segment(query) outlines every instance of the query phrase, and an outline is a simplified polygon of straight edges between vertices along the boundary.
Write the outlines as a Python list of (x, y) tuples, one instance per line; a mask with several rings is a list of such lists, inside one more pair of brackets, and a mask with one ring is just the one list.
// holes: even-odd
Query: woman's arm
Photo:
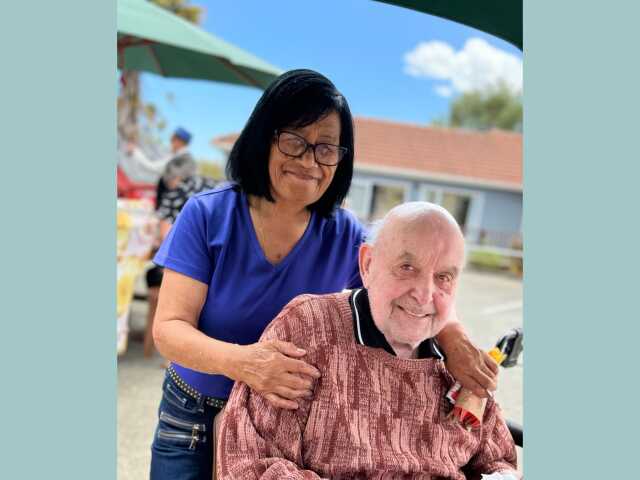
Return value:
[(436, 337), (446, 356), (446, 365), (451, 375), (465, 387), (471, 390), (477, 395), (483, 398), (489, 396), (489, 391), (494, 391), (497, 386), (498, 367), (487, 353), (479, 349), (471, 342), (462, 324), (458, 321), (457, 314), (454, 308), (446, 325)]
[(209, 337), (197, 329), (197, 322), (207, 294), (208, 286), (187, 276), (165, 268), (161, 287), (156, 314), (154, 321), (153, 336), (157, 349), (165, 358), (191, 369), (207, 373), (213, 373), (227, 375), (229, 368), (229, 364), (235, 345), (219, 341)]
[(274, 405), (280, 408), (296, 409), (298, 405), (294, 400), (310, 393), (311, 381), (309, 377), (316, 378), (320, 375), (316, 369), (298, 358), (304, 356), (306, 352), (287, 342), (275, 341), (261, 342), (245, 346), (220, 341), (210, 337), (198, 330), (197, 326), (199, 316), (207, 296), (208, 285), (167, 268), (164, 272), (153, 329), (153, 335), (157, 350), (166, 358), (187, 368), (206, 373), (222, 374), (234, 380), (243, 382), (262, 395)]

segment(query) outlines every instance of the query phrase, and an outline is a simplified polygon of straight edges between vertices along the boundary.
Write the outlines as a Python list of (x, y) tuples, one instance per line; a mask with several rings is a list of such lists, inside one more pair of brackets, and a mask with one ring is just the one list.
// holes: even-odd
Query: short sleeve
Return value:
[(192, 197), (187, 202), (177, 218), (153, 260), (157, 265), (174, 270), (209, 285), (214, 265), (213, 259), (209, 252), (207, 236), (207, 224), (204, 211), (198, 201), (197, 197)]

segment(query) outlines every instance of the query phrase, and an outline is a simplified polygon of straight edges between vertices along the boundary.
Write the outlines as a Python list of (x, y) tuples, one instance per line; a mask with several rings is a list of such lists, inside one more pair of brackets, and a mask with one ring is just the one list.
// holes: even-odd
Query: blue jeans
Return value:
[(183, 392), (173, 380), (167, 374), (163, 384), (163, 394), (158, 413), (159, 419), (152, 445), (152, 454), (150, 480), (211, 480), (213, 464), (213, 421), (215, 416), (220, 410), (195, 399)]

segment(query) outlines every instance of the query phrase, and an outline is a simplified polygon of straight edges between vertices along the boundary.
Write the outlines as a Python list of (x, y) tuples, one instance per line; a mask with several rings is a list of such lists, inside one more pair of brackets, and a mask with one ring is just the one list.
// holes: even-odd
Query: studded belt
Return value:
[[(167, 372), (171, 378), (178, 386), (183, 392), (198, 401), (203, 397), (203, 395), (196, 390), (185, 382), (178, 374), (174, 369), (172, 365), (167, 368)], [(214, 407), (218, 409), (222, 409), (228, 401), (208, 396), (204, 396), (204, 402), (206, 404), (210, 406)]]

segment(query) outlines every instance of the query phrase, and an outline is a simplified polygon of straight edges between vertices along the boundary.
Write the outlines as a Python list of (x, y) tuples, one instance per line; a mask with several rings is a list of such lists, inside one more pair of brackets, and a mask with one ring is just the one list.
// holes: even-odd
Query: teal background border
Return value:
[(639, 255), (640, 243), (638, 183), (640, 179), (639, 126), (640, 55), (638, 51), (640, 6), (637, 2), (531, 1), (524, 3), (524, 98), (524, 210), (525, 250), (524, 307), (526, 369), (524, 374), (525, 476), (531, 479), (593, 479), (638, 478), (639, 422), (637, 412), (639, 346), (638, 304), (640, 280)]
[(3, 2), (0, 17), (0, 49), (3, 53), (0, 80), (0, 139), (0, 193), (3, 207), (0, 223), (0, 287), (1, 309), (0, 350), (2, 370), (0, 385), (0, 479), (115, 479), (116, 473), (115, 228), (115, 188), (116, 1), (69, 1), (59, 2)]
[[(0, 86), (1, 177), (0, 298), (2, 303), (0, 353), (3, 370), (1, 392), (0, 478), (114, 479), (116, 475), (115, 238), (115, 188), (116, 2), (10, 2), (3, 6), (0, 25), (3, 65)], [(640, 5), (633, 2), (548, 2), (525, 1), (525, 210), (525, 317), (527, 365), (525, 375), (525, 475), (529, 478), (634, 478), (637, 474), (638, 417), (633, 415), (638, 391), (638, 286), (640, 237), (637, 184), (640, 179), (638, 24)]]

